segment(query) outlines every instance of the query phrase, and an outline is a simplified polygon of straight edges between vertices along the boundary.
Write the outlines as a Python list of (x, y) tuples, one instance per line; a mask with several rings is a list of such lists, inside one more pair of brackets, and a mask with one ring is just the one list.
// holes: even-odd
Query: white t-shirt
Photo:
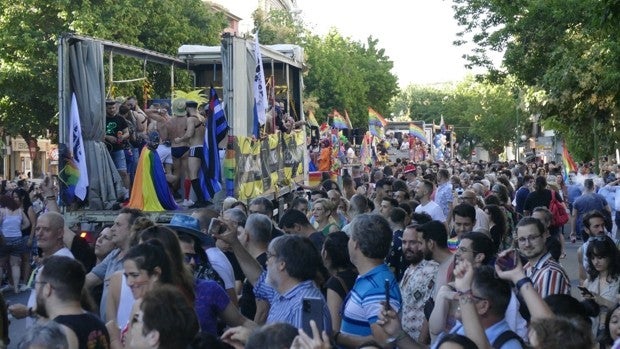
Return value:
[(418, 213), (424, 212), (429, 214), (433, 220), (437, 220), (441, 222), (445, 222), (446, 221), (446, 217), (441, 208), (437, 203), (433, 201), (429, 201), (425, 206), (421, 204), (416, 207), (415, 212)]
[(226, 289), (230, 289), (235, 287), (235, 281), (233, 268), (230, 262), (224, 253), (217, 247), (209, 247), (206, 251), (207, 256), (213, 268), (223, 280)]

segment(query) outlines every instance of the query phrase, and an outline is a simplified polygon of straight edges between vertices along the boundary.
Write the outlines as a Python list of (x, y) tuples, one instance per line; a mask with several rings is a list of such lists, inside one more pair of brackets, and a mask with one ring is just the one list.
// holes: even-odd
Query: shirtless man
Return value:
[(173, 173), (177, 179), (172, 187), (175, 194), (179, 187), (181, 179), (185, 178), (184, 189), (186, 194), (184, 203), (187, 203), (191, 183), (189, 179), (184, 176), (187, 171), (187, 164), (189, 145), (188, 141), (190, 137), (185, 137), (188, 125), (185, 104), (186, 100), (181, 98), (173, 100), (172, 105), (173, 116), (168, 124), (168, 135), (171, 140), (171, 151), (173, 159)]
[(189, 141), (190, 146), (188, 162), (188, 176), (191, 181), (192, 187), (196, 195), (197, 199), (196, 203), (189, 208), (198, 208), (207, 206), (208, 203), (205, 198), (204, 194), (200, 185), (199, 174), (203, 160), (203, 149), (205, 130), (205, 119), (197, 110), (197, 103), (193, 101), (187, 101), (186, 106), (188, 117), (186, 136), (191, 134)]
[(171, 186), (179, 180), (173, 173), (172, 165), (173, 167), (173, 160), (171, 152), (171, 143), (168, 130), (168, 124), (170, 121), (170, 117), (166, 108), (168, 106), (155, 103), (148, 109), (145, 112), (149, 120), (148, 129), (149, 134), (154, 131), (158, 133), (160, 138), (160, 142), (156, 150), (164, 168), (167, 183)]

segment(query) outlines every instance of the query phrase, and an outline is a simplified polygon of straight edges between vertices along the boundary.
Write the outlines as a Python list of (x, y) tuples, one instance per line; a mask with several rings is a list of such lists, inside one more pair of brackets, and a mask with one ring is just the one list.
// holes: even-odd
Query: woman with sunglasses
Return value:
[(590, 237), (586, 254), (588, 262), (588, 266), (587, 270), (588, 276), (580, 290), (583, 297), (592, 299), (598, 303), (601, 310), (598, 317), (593, 319), (593, 333), (596, 338), (603, 332), (607, 312), (617, 304), (617, 296), (620, 289), (620, 253), (612, 239), (607, 236)]

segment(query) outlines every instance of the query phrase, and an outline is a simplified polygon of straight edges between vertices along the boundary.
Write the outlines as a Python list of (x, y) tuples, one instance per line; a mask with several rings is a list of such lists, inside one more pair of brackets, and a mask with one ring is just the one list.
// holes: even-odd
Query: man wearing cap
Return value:
[[(173, 116), (168, 124), (168, 135), (171, 140), (171, 152), (173, 159), (173, 171), (177, 181), (173, 187), (175, 196), (179, 187), (179, 181), (185, 178), (184, 190), (188, 193), (192, 183), (185, 176), (185, 172), (187, 168), (187, 162), (189, 146), (188, 138), (184, 137), (187, 127), (186, 100), (182, 98), (178, 98), (172, 101), (172, 110)], [(187, 200), (183, 203), (187, 204)]]
[(198, 208), (207, 206), (209, 203), (205, 198), (200, 184), (199, 175), (204, 157), (203, 154), (203, 149), (205, 130), (205, 119), (197, 111), (198, 104), (193, 101), (186, 102), (187, 115), (187, 129), (182, 139), (188, 138), (190, 149), (189, 148), (188, 167), (188, 176), (191, 182), (191, 186), (196, 194), (197, 201), (189, 208)]
[(124, 145), (129, 136), (129, 131), (127, 122), (122, 116), (118, 115), (118, 103), (114, 100), (106, 100), (106, 129), (104, 138), (109, 150), (113, 161), (126, 189), (130, 188), (129, 178), (127, 170), (127, 166), (124, 149)]

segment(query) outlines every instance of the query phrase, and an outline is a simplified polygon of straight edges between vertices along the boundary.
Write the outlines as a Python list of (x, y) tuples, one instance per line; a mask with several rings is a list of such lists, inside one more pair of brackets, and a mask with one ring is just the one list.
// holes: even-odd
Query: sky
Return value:
[[(472, 72), (464, 67), (465, 61), (461, 56), (470, 49), (452, 46), (459, 28), (454, 18), (450, 0), (355, 0), (351, 1), (339, 0), (296, 0), (301, 13), (299, 14), (314, 33), (321, 35), (326, 34), (333, 26), (344, 36), (363, 43), (371, 35), (378, 40), (379, 47), (384, 48), (388, 57), (394, 62), (393, 73), (398, 77), (400, 87), (404, 88), (411, 83), (425, 85), (459, 81)], [(241, 30), (247, 25), (251, 26), (251, 16), (252, 6), (247, 6), (253, 1), (233, 0), (225, 0), (226, 5), (234, 14), (250, 20), (242, 22)]]

